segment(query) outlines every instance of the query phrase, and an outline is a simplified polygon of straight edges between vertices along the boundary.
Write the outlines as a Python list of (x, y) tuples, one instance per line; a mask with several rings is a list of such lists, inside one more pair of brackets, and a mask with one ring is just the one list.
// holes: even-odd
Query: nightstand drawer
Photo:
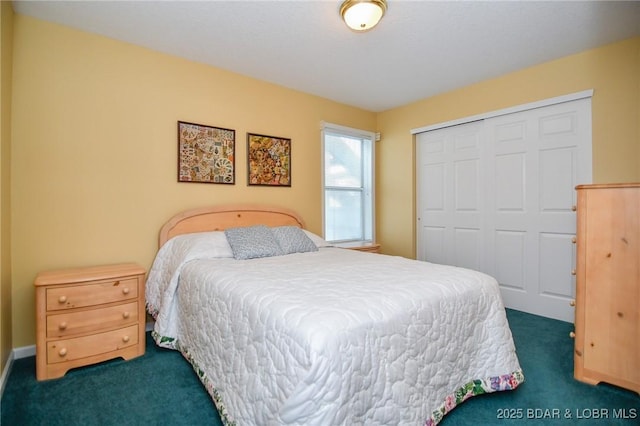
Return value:
[(55, 288), (48, 288), (46, 291), (46, 307), (47, 311), (77, 308), (128, 300), (137, 298), (138, 294), (137, 287), (137, 280), (134, 278), (106, 281), (97, 283)]
[(51, 364), (71, 361), (92, 356), (115, 351), (138, 344), (138, 325), (133, 325), (129, 327), (102, 333), (81, 337), (63, 340), (53, 341), (47, 343), (47, 363)]
[(63, 337), (71, 335), (84, 334), (94, 331), (126, 326), (138, 322), (138, 302), (134, 302), (105, 308), (69, 313), (56, 314), (47, 316), (47, 337)]

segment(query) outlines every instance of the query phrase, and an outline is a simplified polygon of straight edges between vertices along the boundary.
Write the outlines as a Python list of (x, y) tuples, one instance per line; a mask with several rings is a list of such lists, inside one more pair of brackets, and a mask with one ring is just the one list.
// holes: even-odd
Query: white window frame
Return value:
[(361, 213), (363, 217), (363, 233), (362, 238), (353, 240), (327, 241), (340, 246), (356, 246), (375, 242), (375, 149), (376, 135), (374, 132), (347, 127), (330, 123), (321, 122), (321, 167), (322, 205), (323, 237), (326, 237), (326, 219), (325, 215), (326, 193), (327, 188), (325, 184), (325, 136), (328, 134), (346, 136), (370, 141), (369, 157), (364, 160), (368, 162), (368, 170), (363, 170), (363, 207)]

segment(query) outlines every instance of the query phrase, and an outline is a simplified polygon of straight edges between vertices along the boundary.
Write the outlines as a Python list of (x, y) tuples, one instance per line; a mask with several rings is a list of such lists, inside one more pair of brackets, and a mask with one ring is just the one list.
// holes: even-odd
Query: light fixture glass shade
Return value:
[(379, 23), (386, 10), (386, 0), (347, 0), (342, 5), (340, 11), (343, 19), (348, 26), (355, 31), (365, 31), (369, 30)]

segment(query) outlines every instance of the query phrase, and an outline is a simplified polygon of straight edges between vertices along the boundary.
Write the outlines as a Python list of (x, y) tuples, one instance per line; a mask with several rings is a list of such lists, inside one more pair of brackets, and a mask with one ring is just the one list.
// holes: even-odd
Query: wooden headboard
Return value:
[(175, 236), (188, 233), (215, 231), (222, 231), (228, 228), (244, 226), (260, 225), (273, 226), (283, 226), (287, 225), (305, 228), (304, 220), (294, 211), (280, 207), (259, 205), (226, 205), (224, 206), (211, 206), (188, 210), (178, 213), (163, 225), (160, 231), (158, 244), (160, 248), (168, 240)]

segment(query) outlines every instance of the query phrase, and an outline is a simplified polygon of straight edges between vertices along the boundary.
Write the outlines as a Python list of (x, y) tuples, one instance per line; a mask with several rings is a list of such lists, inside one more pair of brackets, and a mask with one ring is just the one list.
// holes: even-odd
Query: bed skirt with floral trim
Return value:
[[(439, 408), (433, 411), (431, 417), (425, 422), (425, 426), (434, 426), (441, 422), (444, 416), (466, 400), (474, 396), (501, 391), (515, 390), (524, 380), (524, 375), (521, 369), (510, 374), (487, 378), (474, 380), (457, 389), (451, 394), (447, 396)], [(153, 330), (151, 334), (158, 346), (179, 351), (183, 356), (191, 365), (203, 385), (212, 399), (217, 409), (223, 424), (227, 426), (236, 426), (236, 422), (232, 420), (228, 413), (225, 405), (219, 393), (208, 378), (204, 371), (200, 368), (186, 349), (182, 348), (176, 340), (172, 338), (161, 336)]]
[(493, 377), (481, 380), (474, 380), (457, 389), (455, 392), (447, 396), (439, 408), (433, 411), (431, 418), (425, 422), (425, 426), (436, 426), (444, 417), (448, 413), (463, 402), (474, 396), (501, 391), (515, 390), (524, 380), (524, 375), (521, 369), (510, 374)]

